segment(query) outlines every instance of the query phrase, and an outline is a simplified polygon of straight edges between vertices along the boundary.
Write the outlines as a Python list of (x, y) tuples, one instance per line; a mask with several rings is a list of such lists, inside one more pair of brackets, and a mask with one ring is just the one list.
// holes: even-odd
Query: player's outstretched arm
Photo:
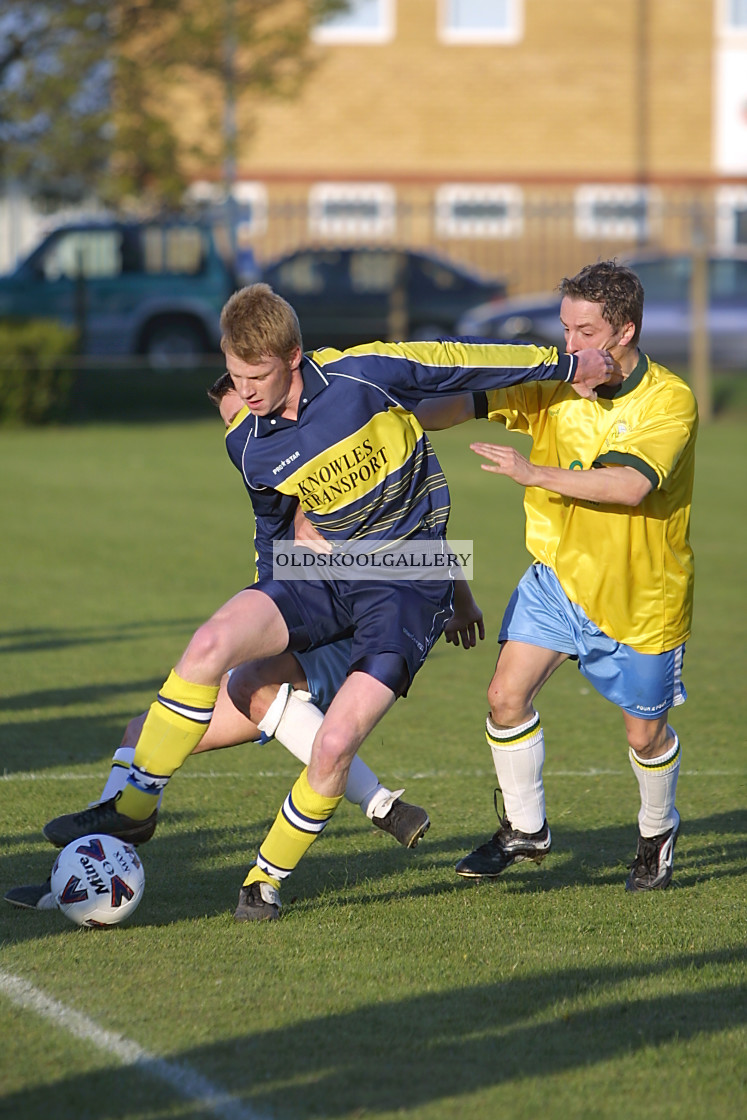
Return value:
[(470, 444), (472, 451), (490, 461), (482, 464), (482, 470), (507, 476), (522, 486), (536, 486), (567, 497), (604, 504), (637, 506), (652, 489), (652, 482), (633, 466), (608, 466), (597, 469), (577, 470), (534, 464), (512, 447), (478, 442)]
[(469, 393), (446, 397), (429, 398), (420, 402), (414, 410), (415, 415), (422, 427), (427, 431), (433, 431), (445, 429), (462, 423), (475, 418), (475, 408), (473, 394)]

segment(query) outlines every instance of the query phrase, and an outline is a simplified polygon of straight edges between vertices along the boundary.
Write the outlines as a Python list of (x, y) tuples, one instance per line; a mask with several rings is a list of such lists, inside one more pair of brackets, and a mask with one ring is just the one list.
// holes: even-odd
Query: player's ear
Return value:
[(620, 338), (620, 344), (625, 346), (629, 345), (635, 335), (635, 323), (629, 322), (624, 325)]

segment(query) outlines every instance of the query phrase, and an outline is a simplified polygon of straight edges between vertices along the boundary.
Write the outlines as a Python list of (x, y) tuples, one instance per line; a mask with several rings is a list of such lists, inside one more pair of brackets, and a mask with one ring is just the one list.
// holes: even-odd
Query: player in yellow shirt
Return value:
[[(534, 701), (544, 683), (567, 658), (577, 659), (580, 671), (601, 694), (621, 708), (629, 746), (629, 758), (640, 789), (638, 850), (625, 886), (634, 892), (668, 887), (679, 823), (675, 794), (681, 754), (678, 737), (669, 723), (669, 711), (687, 698), (680, 676), (685, 646), (692, 625), (693, 557), (688, 539), (698, 407), (687, 384), (638, 350), (643, 310), (643, 290), (637, 275), (609, 260), (589, 266), (561, 284), (561, 316), (568, 353), (592, 347), (607, 349), (623, 370), (621, 385), (599, 388), (596, 400), (582, 399), (556, 383), (518, 385), (486, 394), (484, 416), (532, 437), (529, 460), (511, 447), (474, 442), (471, 449), (487, 460), (482, 469), (507, 476), (525, 487), (526, 544), (534, 560), (510, 599), (499, 634), (500, 654), (488, 692), (487, 735), (505, 807), (496, 835), (457, 863), (457, 874), (474, 880), (495, 878), (513, 863), (528, 859), (540, 862), (551, 848), (542, 776), (545, 752), (543, 731)], [(441, 407), (441, 427), (474, 416), (478, 395)], [(434, 416), (423, 420), (433, 428)]]

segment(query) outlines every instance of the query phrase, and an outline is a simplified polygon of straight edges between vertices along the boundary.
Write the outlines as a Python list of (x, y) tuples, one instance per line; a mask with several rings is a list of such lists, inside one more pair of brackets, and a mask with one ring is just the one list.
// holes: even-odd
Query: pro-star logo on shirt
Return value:
[(295, 451), (293, 454), (280, 461), (272, 470), (273, 475), (277, 475), (289, 465), (300, 457), (300, 451)]

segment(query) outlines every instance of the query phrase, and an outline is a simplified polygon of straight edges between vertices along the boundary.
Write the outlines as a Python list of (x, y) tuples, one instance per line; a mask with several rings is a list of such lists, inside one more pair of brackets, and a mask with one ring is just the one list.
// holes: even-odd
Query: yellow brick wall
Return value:
[[(368, 177), (377, 179), (466, 177), (493, 179), (534, 176), (635, 179), (643, 152), (653, 176), (707, 176), (711, 170), (713, 0), (524, 0), (524, 37), (515, 45), (445, 45), (437, 35), (437, 0), (396, 0), (396, 33), (387, 44), (317, 46), (320, 62), (298, 100), (260, 105), (255, 135), (240, 147), (239, 168), (241, 176)], [(639, 136), (640, 13), (643, 6), (647, 12), (646, 141)]]

